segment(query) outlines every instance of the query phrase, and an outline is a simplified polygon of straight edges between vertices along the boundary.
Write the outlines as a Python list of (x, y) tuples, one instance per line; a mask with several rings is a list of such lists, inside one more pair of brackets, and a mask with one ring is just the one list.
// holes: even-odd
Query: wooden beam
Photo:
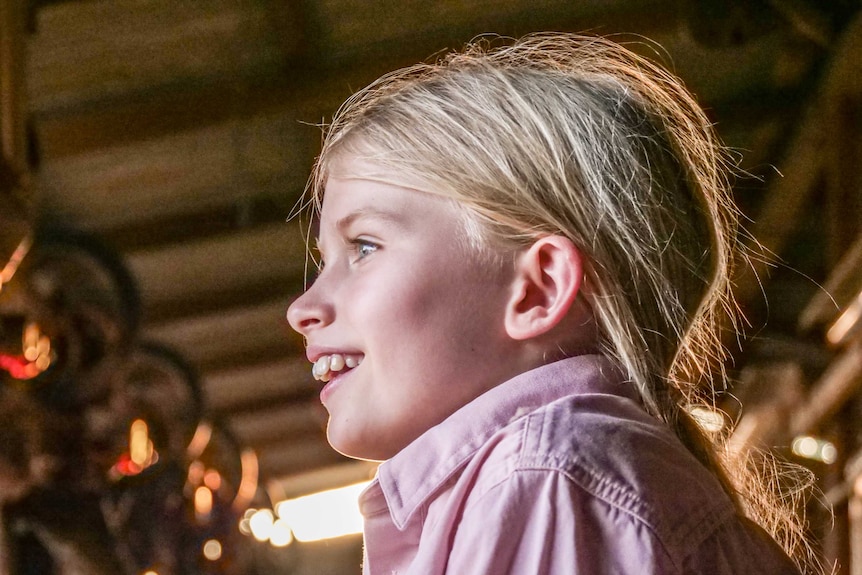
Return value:
[[(862, 91), (854, 93), (848, 90), (846, 94), (836, 94), (833, 101), (829, 101), (825, 119), (830, 136), (825, 151), (825, 158), (826, 208), (828, 216), (828, 224), (827, 261), (832, 265), (836, 264), (848, 249), (859, 232), (862, 219), (862, 178), (859, 173), (858, 167), (862, 161), (862, 145), (858, 142), (862, 121)], [(862, 59), (862, 42), (857, 57)], [(857, 72), (862, 72), (861, 65)], [(862, 290), (862, 282), (858, 287)]]
[(817, 95), (808, 107), (795, 137), (785, 153), (785, 160), (779, 167), (784, 176), (776, 179), (770, 189), (766, 202), (749, 231), (756, 240), (750, 246), (756, 257), (740, 268), (740, 274), (736, 281), (735, 297), (744, 304), (755, 298), (768, 278), (768, 270), (774, 256), (780, 256), (782, 250), (796, 228), (798, 219), (802, 217), (812, 190), (824, 168), (824, 150), (831, 135), (825, 120), (827, 110), (849, 95), (862, 93), (862, 17), (857, 17), (846, 29), (836, 47)]
[[(295, 285), (297, 279), (303, 277), (306, 267), (306, 251), (303, 230), (298, 222), (271, 224), (235, 232), (128, 254), (126, 260), (131, 271), (137, 282), (145, 306), (159, 306), (169, 302), (189, 302), (215, 294), (222, 294), (240, 290), (249, 285), (259, 285), (270, 281), (274, 292), (286, 298), (285, 285)], [(278, 316), (283, 319), (283, 313)]]
[(268, 446), (284, 446), (305, 442), (309, 440), (315, 441), (323, 437), (327, 419), (325, 411), (318, 401), (275, 407), (231, 416), (226, 420), (236, 436), (243, 444), (253, 446), (258, 450)]
[[(591, 31), (602, 34), (637, 32), (655, 37), (661, 32), (676, 31), (679, 24), (677, 7), (664, 2), (649, 0), (634, 5), (624, 0), (607, 0), (600, 3), (571, 2), (566, 0), (546, 0), (539, 5), (521, 0), (480, 0), (472, 2), (435, 2), (427, 0), (360, 2), (340, 0), (314, 2), (308, 18), (316, 23), (318, 53), (316, 64), (324, 68), (353, 66), (358, 59), (386, 61), (398, 65), (431, 58), (433, 53), (428, 50), (456, 49), (475, 36), (490, 33), (514, 37), (533, 31), (554, 30)], [(388, 70), (392, 67), (381, 64)]]
[(798, 323), (801, 330), (807, 331), (826, 324), (834, 320), (841, 310), (850, 304), (862, 288), (862, 232), (860, 232), (851, 247), (847, 249), (840, 261), (833, 268), (822, 289), (817, 291), (800, 314)]
[(282, 358), (297, 357), (302, 353), (302, 341), (287, 325), (284, 315), (286, 308), (285, 302), (275, 300), (252, 307), (222, 310), (209, 316), (181, 318), (169, 323), (146, 327), (144, 337), (178, 350), (184, 357), (205, 372), (225, 368), (234, 365), (253, 365)]
[(22, 0), (0, 0), (0, 162), (5, 164), (7, 169), (14, 173), (23, 174), (28, 170), (27, 151), (27, 142), (25, 124), (27, 105), (25, 97), (25, 44), (26, 2)]
[(36, 33), (31, 39), (29, 80), (32, 96), (31, 109), (37, 113), (66, 108), (74, 108), (111, 98), (124, 98), (129, 94), (167, 86), (214, 83), (221, 79), (274, 73), (290, 60), (301, 36), (292, 25), (293, 19), (283, 13), (291, 7), (282, 3), (213, 0), (206, 2), (177, 2), (169, 0), (96, 0), (89, 2), (69, 2), (43, 7), (37, 14)]
[(808, 433), (816, 430), (843, 407), (846, 402), (856, 393), (862, 383), (862, 341), (857, 341), (851, 345), (839, 355), (822, 375), (812, 388), (805, 402), (792, 416), (790, 422), (790, 436)]
[[(350, 91), (394, 67), (424, 59), (444, 47), (456, 48), (479, 30), (521, 34), (532, 29), (562, 28), (584, 29), (595, 19), (594, 8), (559, 0), (539, 10), (512, 0), (486, 11), (475, 5), (447, 5), (442, 16), (436, 6), (433, 20), (420, 16), (424, 10), (390, 10), (383, 5), (351, 6), (353, 17), (345, 20), (338, 2), (322, 3), (288, 18), (281, 12), (280, 37), (260, 39), (237, 54), (226, 54), (217, 47), (234, 43), (267, 12), (267, 8), (242, 9), (222, 3), (182, 10), (166, 9), (160, 18), (138, 14), (164, 8), (159, 0), (145, 5), (136, 2), (104, 0), (83, 11), (63, 5), (43, 9), (33, 48), (34, 119), (45, 158), (52, 158), (159, 137), (176, 131), (225, 121), (231, 118), (283, 110), (298, 110), (297, 118), (314, 123), (329, 115)], [(674, 59), (670, 64), (699, 92), (710, 92), (713, 100), (738, 93), (741, 83), (769, 76), (739, 71), (760, 69), (780, 47), (778, 43), (760, 42), (755, 48), (737, 49), (717, 59), (714, 53), (676, 31), (675, 12), (659, 2), (642, 4), (635, 10), (624, 2), (602, 6), (602, 18), (616, 25), (599, 31), (606, 34), (622, 30), (638, 30), (654, 36), (655, 44), (640, 42), (631, 46), (656, 58), (658, 44)], [(176, 48), (183, 36), (178, 22), (199, 30), (214, 47), (202, 53)], [(254, 70), (274, 52), (282, 54), (277, 67), (266, 73), (217, 73), (223, 67), (240, 65), (233, 60), (245, 57), (243, 70)], [(127, 38), (114, 39), (118, 46), (93, 42), (94, 29), (115, 27), (118, 19), (130, 32)], [(301, 37), (295, 23), (305, 18), (319, 32), (308, 46), (292, 42), (288, 48), (277, 48), (284, 38)], [(210, 30), (202, 23), (231, 19), (232, 25)], [(117, 78), (117, 60), (127, 72)], [(194, 57), (193, 70), (185, 69), (191, 53)], [(82, 71), (82, 64), (92, 60), (97, 64)], [(713, 62), (728, 62), (726, 69), (718, 69)], [(380, 49), (379, 58), (368, 53)], [(702, 65), (708, 58), (714, 65)], [(214, 73), (194, 72), (213, 69)]]
[(138, 91), (119, 98), (102, 99), (86, 105), (34, 113), (33, 117), (41, 153), (47, 161), (72, 155), (79, 155), (105, 148), (116, 147), (165, 137), (171, 134), (224, 123), (233, 120), (246, 120), (259, 116), (269, 117), (275, 114), (291, 114), (296, 122), (318, 122), (349, 93), (349, 85), (356, 72), (334, 79), (316, 78), (316, 71), (300, 68), (259, 76), (215, 79), (211, 82), (155, 87), (142, 86)]
[(271, 479), (300, 473), (327, 466), (352, 461), (339, 454), (330, 447), (322, 435), (316, 442), (309, 439), (302, 442), (288, 445), (276, 445), (265, 447), (258, 451), (261, 473), (264, 478)]
[(295, 403), (315, 399), (320, 386), (311, 377), (311, 364), (303, 357), (285, 357), (265, 363), (235, 367), (204, 373), (202, 377), (205, 401), (209, 410), (223, 416), (235, 416), (251, 411), (279, 405), (286, 402)]
[(39, 192), (38, 203), (43, 210), (74, 222), (81, 227), (104, 232), (141, 222), (241, 204), (262, 197), (274, 198), (284, 205), (291, 205), (303, 188), (320, 135), (319, 129), (301, 124), (295, 114), (285, 113), (272, 116), (260, 116), (246, 122), (229, 122), (173, 134), (161, 139), (99, 150), (90, 154), (68, 157), (44, 163), (34, 183)]

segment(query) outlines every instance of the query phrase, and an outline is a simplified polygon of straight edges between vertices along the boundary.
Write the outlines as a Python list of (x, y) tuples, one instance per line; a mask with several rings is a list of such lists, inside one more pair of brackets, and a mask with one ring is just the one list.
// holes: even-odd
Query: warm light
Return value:
[(239, 522), (238, 526), (239, 530), (242, 534), (247, 536), (252, 534), (250, 526), (250, 522), (248, 518), (244, 517)]
[(29, 362), (36, 362), (41, 358), (48, 358), (51, 349), (50, 340), (48, 337), (42, 334), (38, 325), (34, 323), (31, 323), (26, 326), (22, 336), (23, 355)]
[(273, 523), (269, 538), (270, 543), (275, 547), (284, 547), (290, 544), (293, 540), (293, 535), (289, 526), (283, 519), (278, 519)]
[(249, 519), (249, 527), (253, 536), (259, 541), (263, 542), (268, 540), (272, 531), (274, 520), (272, 511), (268, 509), (262, 509), (255, 512)]
[(38, 346), (41, 333), (39, 328), (35, 323), (31, 323), (26, 326), (22, 335), (22, 344), (24, 352), (24, 357), (29, 361), (33, 362), (38, 358), (39, 354)]
[(130, 457), (131, 461), (141, 468), (145, 468), (151, 462), (153, 450), (153, 445), (148, 436), (148, 427), (145, 421), (138, 419), (131, 424), (130, 433)]
[(189, 466), (187, 478), (188, 484), (194, 487), (199, 486), (203, 481), (206, 470), (204, 463), (198, 460), (194, 460)]
[(25, 379), (31, 379), (37, 376), (40, 372), (38, 366), (34, 363), (28, 363), (24, 368)]
[(37, 351), (39, 355), (46, 355), (50, 353), (51, 346), (50, 345), (50, 340), (47, 336), (42, 335), (38, 339), (36, 346)]
[(0, 354), (0, 368), (6, 371), (14, 378), (20, 380), (32, 379), (48, 369), (51, 363), (51, 345), (50, 338), (42, 334), (39, 326), (35, 323), (28, 323), (22, 333), (22, 351), (21, 355)]
[(362, 520), (357, 501), (360, 493), (371, 483), (367, 481), (337, 489), (329, 490), (291, 500), (282, 501), (276, 507), (278, 516), (288, 524), (296, 539), (300, 541), (312, 541), (337, 537), (362, 532)]
[(157, 571), (152, 570), (148, 570), (144, 572), (143, 571), (142, 575), (159, 575)]
[(213, 469), (210, 469), (205, 472), (203, 479), (203, 482), (210, 490), (214, 492), (219, 490), (222, 481), (221, 476), (217, 470)]
[(125, 476), (131, 476), (139, 474), (142, 470), (141, 467), (132, 462), (128, 454), (125, 453), (120, 455), (117, 462), (114, 465), (109, 472), (113, 480), (118, 480)]
[(838, 453), (837, 448), (831, 442), (827, 442), (821, 449), (821, 456), (824, 463), (830, 464), (834, 463), (837, 459)]
[(197, 427), (194, 434), (187, 448), (187, 453), (190, 459), (195, 460), (201, 455), (211, 439), (213, 431), (212, 426), (206, 422), (200, 422)]
[(0, 354), (0, 368), (8, 372), (11, 377), (18, 380), (23, 380), (30, 379), (38, 374), (38, 368), (33, 364), (29, 362), (22, 356), (16, 356), (4, 354)]
[(812, 458), (816, 455), (818, 448), (818, 444), (815, 438), (808, 436), (800, 437), (794, 440), (792, 448), (794, 453), (805, 458)]
[(838, 452), (836, 447), (831, 442), (810, 436), (799, 436), (793, 440), (791, 447), (793, 453), (801, 457), (823, 462), (829, 464), (833, 463), (837, 460)]
[(861, 291), (842, 313), (829, 329), (826, 335), (827, 340), (834, 345), (840, 344), (859, 322), (862, 317), (862, 293)]
[(40, 372), (47, 370), (50, 365), (50, 358), (46, 355), (40, 355), (35, 359), (34, 363)]
[(109, 472), (112, 480), (116, 480), (138, 474), (159, 461), (159, 455), (153, 447), (153, 443), (148, 436), (146, 422), (140, 419), (136, 419), (129, 428), (129, 451), (120, 455)]
[(200, 522), (208, 520), (213, 506), (213, 498), (212, 491), (204, 485), (195, 489), (194, 501), (195, 513), (196, 519)]
[(257, 491), (259, 476), (259, 467), (257, 455), (252, 449), (245, 449), (241, 454), (241, 466), (242, 474), (240, 484), (232, 506), (237, 513), (249, 505), (253, 499)]
[(256, 513), (257, 509), (253, 508), (249, 508), (245, 510), (239, 524), (239, 529), (242, 534), (247, 536), (252, 534), (250, 526), (250, 518)]
[(205, 558), (211, 561), (216, 561), (221, 558), (222, 554), (222, 546), (219, 541), (214, 539), (210, 539), (205, 542), (203, 548), (203, 554)]
[(31, 248), (32, 240), (30, 236), (28, 235), (20, 242), (9, 260), (0, 271), (0, 290), (2, 290), (3, 285), (11, 281), (20, 264)]
[(113, 480), (118, 480), (125, 476), (135, 476), (157, 462), (159, 458), (148, 435), (148, 427), (145, 421), (138, 419), (130, 424), (129, 441), (129, 451), (120, 455), (118, 459), (109, 472)]

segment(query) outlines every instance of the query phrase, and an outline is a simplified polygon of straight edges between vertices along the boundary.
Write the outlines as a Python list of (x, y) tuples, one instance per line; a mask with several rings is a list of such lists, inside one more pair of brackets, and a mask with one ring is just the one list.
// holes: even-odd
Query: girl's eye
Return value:
[(356, 239), (351, 241), (358, 260), (364, 259), (366, 257), (377, 251), (379, 247), (377, 244), (363, 239)]

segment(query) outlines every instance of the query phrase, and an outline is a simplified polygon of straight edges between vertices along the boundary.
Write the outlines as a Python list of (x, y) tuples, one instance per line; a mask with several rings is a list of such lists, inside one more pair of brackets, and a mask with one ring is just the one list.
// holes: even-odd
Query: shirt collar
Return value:
[[(380, 465), (377, 480), (394, 523), (400, 530), (406, 525), (413, 513), (423, 505), (491, 436), (510, 423), (558, 399), (576, 394), (601, 393), (626, 396), (637, 401), (637, 395), (633, 385), (625, 385), (619, 372), (608, 359), (600, 355), (581, 355), (548, 364), (519, 375), (489, 390), (461, 408), (439, 424), (428, 430), (391, 459)], [(370, 487), (360, 500), (364, 515), (382, 511), (383, 502)]]

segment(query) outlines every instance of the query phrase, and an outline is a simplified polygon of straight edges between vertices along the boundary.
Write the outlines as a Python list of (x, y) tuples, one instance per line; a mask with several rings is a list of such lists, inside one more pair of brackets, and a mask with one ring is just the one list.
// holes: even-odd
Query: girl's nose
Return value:
[(313, 284), (308, 290), (290, 304), (287, 311), (287, 319), (292, 328), (304, 336), (308, 336), (310, 332), (317, 328), (327, 325), (332, 321), (332, 307), (319, 299)]

